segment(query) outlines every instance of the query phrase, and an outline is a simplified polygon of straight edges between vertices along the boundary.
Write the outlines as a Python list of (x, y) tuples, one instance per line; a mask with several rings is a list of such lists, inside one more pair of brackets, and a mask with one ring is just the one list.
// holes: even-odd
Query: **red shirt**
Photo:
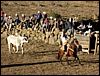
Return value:
[(44, 21), (44, 23), (49, 24), (49, 20), (46, 18)]
[(1, 16), (4, 16), (4, 12), (2, 10), (1, 12)]

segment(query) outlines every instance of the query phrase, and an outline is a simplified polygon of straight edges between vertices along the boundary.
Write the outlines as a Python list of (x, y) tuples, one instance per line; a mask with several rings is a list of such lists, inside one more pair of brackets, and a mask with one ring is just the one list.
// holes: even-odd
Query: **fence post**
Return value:
[(99, 35), (99, 31), (96, 31), (95, 37), (96, 37), (95, 45), (94, 54), (95, 55), (97, 51), (98, 41)]

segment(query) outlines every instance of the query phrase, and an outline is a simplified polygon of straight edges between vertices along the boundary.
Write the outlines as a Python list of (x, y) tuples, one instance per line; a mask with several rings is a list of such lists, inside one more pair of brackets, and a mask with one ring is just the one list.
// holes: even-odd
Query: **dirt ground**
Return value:
[[(89, 55), (86, 53), (79, 53), (78, 55), (82, 64), (83, 65), (80, 65), (76, 62), (75, 64), (72, 60), (74, 59), (71, 57), (69, 58), (70, 62), (70, 65), (68, 65), (64, 58), (63, 65), (56, 59), (57, 54), (58, 46), (57, 46), (46, 44), (43, 42), (42, 41), (30, 40), (29, 43), (24, 45), (25, 49), (24, 50), (24, 55), (21, 54), (21, 51), (19, 51), (16, 55), (15, 53), (9, 54), (8, 47), (6, 40), (6, 37), (4, 32), (2, 35), (1, 33), (1, 75), (99, 75), (99, 54), (95, 55), (92, 54), (94, 53), (90, 53)], [(45, 11), (48, 13), (52, 12), (50, 11), (55, 11), (59, 13), (63, 16), (73, 16), (71, 15), (77, 16), (88, 17), (90, 18), (94, 14), (98, 15), (99, 13), (99, 2), (85, 1), (84, 2), (80, 1), (79, 2), (75, 1), (67, 1), (69, 2), (61, 1), (53, 1), (55, 2), (50, 1), (46, 2), (47, 1), (35, 1), (37, 2), (31, 1), (33, 2), (27, 1), (24, 2), (20, 1), (1, 1), (1, 6), (5, 12), (9, 15), (14, 16), (16, 12), (17, 13), (20, 15), (23, 13), (27, 14), (25, 15), (30, 15), (34, 13), (37, 13), (38, 10), (43, 11), (41, 12)]]
[(63, 64), (60, 63), (59, 60), (56, 59), (57, 54), (58, 46), (50, 45), (44, 43), (40, 41), (31, 40), (28, 44), (24, 44), (25, 49), (24, 50), (24, 54), (22, 55), (20, 50), (17, 54), (13, 53), (13, 50), (11, 50), (12, 52), (12, 54), (9, 54), (6, 38), (5, 33), (4, 33), (2, 34), (1, 35), (1, 75), (99, 75), (99, 55), (97, 54), (98, 55), (93, 55), (93, 53), (90, 53), (89, 55), (86, 53), (79, 53), (78, 55), (81, 61), (82, 65), (80, 65), (76, 62), (73, 62), (73, 57), (71, 57), (69, 58), (70, 64), (69, 66), (64, 58), (63, 60)]

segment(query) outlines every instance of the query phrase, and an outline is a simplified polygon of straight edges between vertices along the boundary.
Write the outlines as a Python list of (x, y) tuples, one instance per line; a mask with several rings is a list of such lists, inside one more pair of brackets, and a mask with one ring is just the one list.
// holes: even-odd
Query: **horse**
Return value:
[(77, 53), (78, 51), (82, 51), (82, 47), (79, 43), (77, 39), (74, 39), (72, 43), (68, 44), (67, 45), (67, 50), (65, 51), (60, 48), (58, 51), (58, 56), (57, 57), (60, 61), (62, 64), (62, 58), (64, 55), (65, 53), (67, 63), (69, 64), (68, 59), (68, 57), (74, 57), (75, 58), (74, 61), (77, 59), (79, 62), (80, 65), (81, 63), (79, 57), (78, 58)]

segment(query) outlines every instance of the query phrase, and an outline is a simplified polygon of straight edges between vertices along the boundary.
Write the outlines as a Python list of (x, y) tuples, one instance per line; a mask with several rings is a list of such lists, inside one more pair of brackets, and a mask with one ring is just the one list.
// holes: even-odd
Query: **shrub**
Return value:
[(52, 11), (50, 15), (55, 18), (61, 18), (61, 15), (57, 13), (53, 12)]

